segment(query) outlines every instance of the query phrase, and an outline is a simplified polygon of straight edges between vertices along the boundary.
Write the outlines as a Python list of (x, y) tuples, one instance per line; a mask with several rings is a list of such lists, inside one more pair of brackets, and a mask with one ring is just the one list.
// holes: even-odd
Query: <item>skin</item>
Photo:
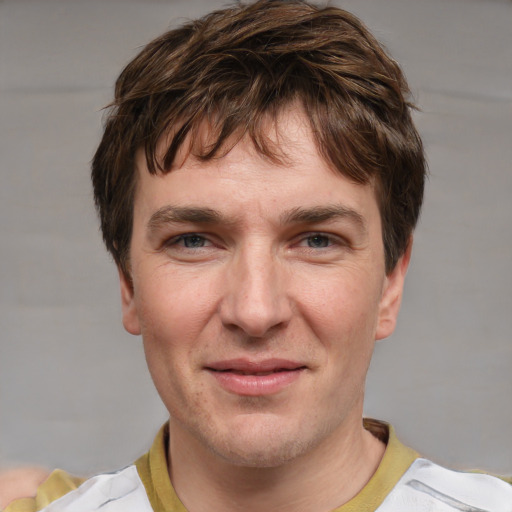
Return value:
[(38, 486), (49, 476), (49, 472), (43, 468), (35, 467), (22, 467), (18, 468), (13, 468), (6, 470), (0, 471), (0, 509), (6, 507), (10, 502), (20, 498), (35, 496)]
[[(245, 138), (223, 157), (204, 162), (183, 153), (177, 169), (165, 175), (149, 175), (142, 152), (138, 156), (138, 177), (130, 254), (131, 280), (120, 272), (124, 327), (132, 334), (142, 334), (149, 369), (158, 391), (170, 414), (169, 472), (176, 491), (189, 510), (331, 510), (352, 498), (375, 472), (385, 447), (361, 426), (365, 379), (375, 341), (389, 336), (395, 327), (409, 256), (409, 249), (389, 275), (385, 271), (380, 215), (373, 186), (354, 184), (328, 166), (317, 152), (308, 123), (298, 106), (285, 110), (271, 133), (286, 159), (279, 165), (259, 155)], [(234, 391), (223, 386), (220, 374), (231, 376), (236, 372), (211, 370), (220, 361), (241, 361), (249, 365), (277, 359), (292, 362), (292, 379), (276, 388), (263, 386), (260, 394), (248, 385)], [(241, 383), (265, 381), (258, 375), (244, 375)]]

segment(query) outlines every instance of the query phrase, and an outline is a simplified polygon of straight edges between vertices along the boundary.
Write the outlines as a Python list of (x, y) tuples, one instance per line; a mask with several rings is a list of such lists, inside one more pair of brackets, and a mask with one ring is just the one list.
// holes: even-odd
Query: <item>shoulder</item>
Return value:
[(68, 492), (78, 487), (84, 480), (76, 477), (75, 477), (61, 470), (54, 470), (39, 486), (37, 490), (36, 496), (29, 498), (18, 499), (7, 506), (4, 512), (30, 512), (39, 510), (53, 501), (59, 498)]
[(396, 512), (404, 510), (437, 510), (445, 512), (458, 512), (462, 510), (470, 512), (510, 512), (512, 504), (512, 486), (507, 479), (501, 479), (487, 474), (462, 472), (447, 469), (423, 458), (419, 458), (414, 461), (382, 504), (378, 512)]
[(84, 481), (72, 477), (61, 471), (54, 472), (40, 487), (35, 498), (18, 500), (7, 507), (4, 512), (61, 512), (69, 509), (78, 512), (94, 512), (101, 509), (102, 512), (126, 512), (126, 510), (136, 510), (140, 512), (151, 512), (152, 510), (143, 485), (139, 477), (136, 467), (132, 465), (122, 470), (112, 473), (98, 475)]

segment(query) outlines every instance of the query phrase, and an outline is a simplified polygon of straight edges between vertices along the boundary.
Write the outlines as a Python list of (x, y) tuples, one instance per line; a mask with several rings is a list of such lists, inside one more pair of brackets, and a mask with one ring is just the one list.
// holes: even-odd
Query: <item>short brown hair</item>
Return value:
[[(391, 271), (406, 248), (420, 212), (426, 168), (421, 140), (412, 121), (408, 85), (398, 65), (358, 19), (346, 11), (333, 7), (319, 7), (304, 1), (261, 0), (220, 10), (164, 34), (148, 44), (124, 69), (116, 82), (115, 97), (106, 120), (105, 131), (92, 163), (94, 193), (105, 243), (120, 268), (128, 275), (135, 186), (135, 154), (140, 147), (145, 149), (149, 173), (170, 172), (176, 155), (186, 138), (193, 140), (201, 124), (207, 121), (214, 134), (211, 144), (193, 151), (200, 158), (209, 159), (224, 151), (227, 141), (248, 135), (261, 155), (276, 158), (265, 132), (264, 118), (276, 118), (284, 107), (297, 100), (308, 117), (319, 152), (341, 174), (358, 183), (375, 185), (383, 226), (383, 237), (387, 272)], [(164, 158), (156, 158), (157, 143), (171, 133), (169, 145)]]

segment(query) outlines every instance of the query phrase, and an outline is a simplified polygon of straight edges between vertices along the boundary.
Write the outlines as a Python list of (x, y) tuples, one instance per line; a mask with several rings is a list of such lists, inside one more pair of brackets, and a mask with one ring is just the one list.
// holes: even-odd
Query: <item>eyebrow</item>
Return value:
[(308, 208), (298, 207), (284, 213), (280, 219), (282, 224), (288, 224), (301, 223), (312, 224), (331, 221), (338, 219), (348, 219), (356, 224), (366, 232), (366, 223), (364, 217), (354, 209), (339, 205), (327, 205)]
[[(149, 230), (154, 231), (167, 224), (172, 223), (219, 224), (231, 225), (236, 224), (236, 219), (230, 219), (226, 217), (218, 211), (207, 207), (180, 207), (168, 205), (159, 209), (151, 215), (147, 225)], [(324, 206), (318, 206), (309, 208), (299, 207), (291, 209), (281, 214), (279, 221), (281, 225), (292, 224), (312, 224), (332, 221), (338, 219), (348, 219), (358, 225), (362, 230), (366, 231), (366, 223), (362, 215), (353, 209), (340, 205), (328, 205)]]
[(169, 205), (161, 208), (151, 215), (147, 225), (150, 230), (155, 230), (166, 224), (173, 223), (191, 223), (206, 224), (229, 223), (222, 214), (215, 210), (210, 208), (196, 207), (178, 207)]

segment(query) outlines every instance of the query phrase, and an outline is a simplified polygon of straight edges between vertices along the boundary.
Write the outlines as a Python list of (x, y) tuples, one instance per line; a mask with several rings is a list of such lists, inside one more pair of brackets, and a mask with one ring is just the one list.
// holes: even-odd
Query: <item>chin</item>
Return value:
[(226, 434), (221, 437), (215, 435), (215, 439), (203, 440), (215, 454), (229, 463), (237, 466), (259, 468), (268, 468), (279, 467), (286, 464), (307, 452), (314, 446), (319, 444), (321, 435), (305, 435), (296, 428), (287, 429), (282, 425), (278, 425), (273, 422), (263, 421), (259, 418), (246, 418), (245, 421), (235, 427), (228, 429)]
[(236, 466), (258, 468), (274, 468), (282, 466), (302, 455), (307, 449), (298, 442), (294, 440), (280, 443), (268, 442), (263, 446), (240, 446), (236, 445), (226, 446), (219, 450), (214, 449), (215, 453), (229, 463)]

